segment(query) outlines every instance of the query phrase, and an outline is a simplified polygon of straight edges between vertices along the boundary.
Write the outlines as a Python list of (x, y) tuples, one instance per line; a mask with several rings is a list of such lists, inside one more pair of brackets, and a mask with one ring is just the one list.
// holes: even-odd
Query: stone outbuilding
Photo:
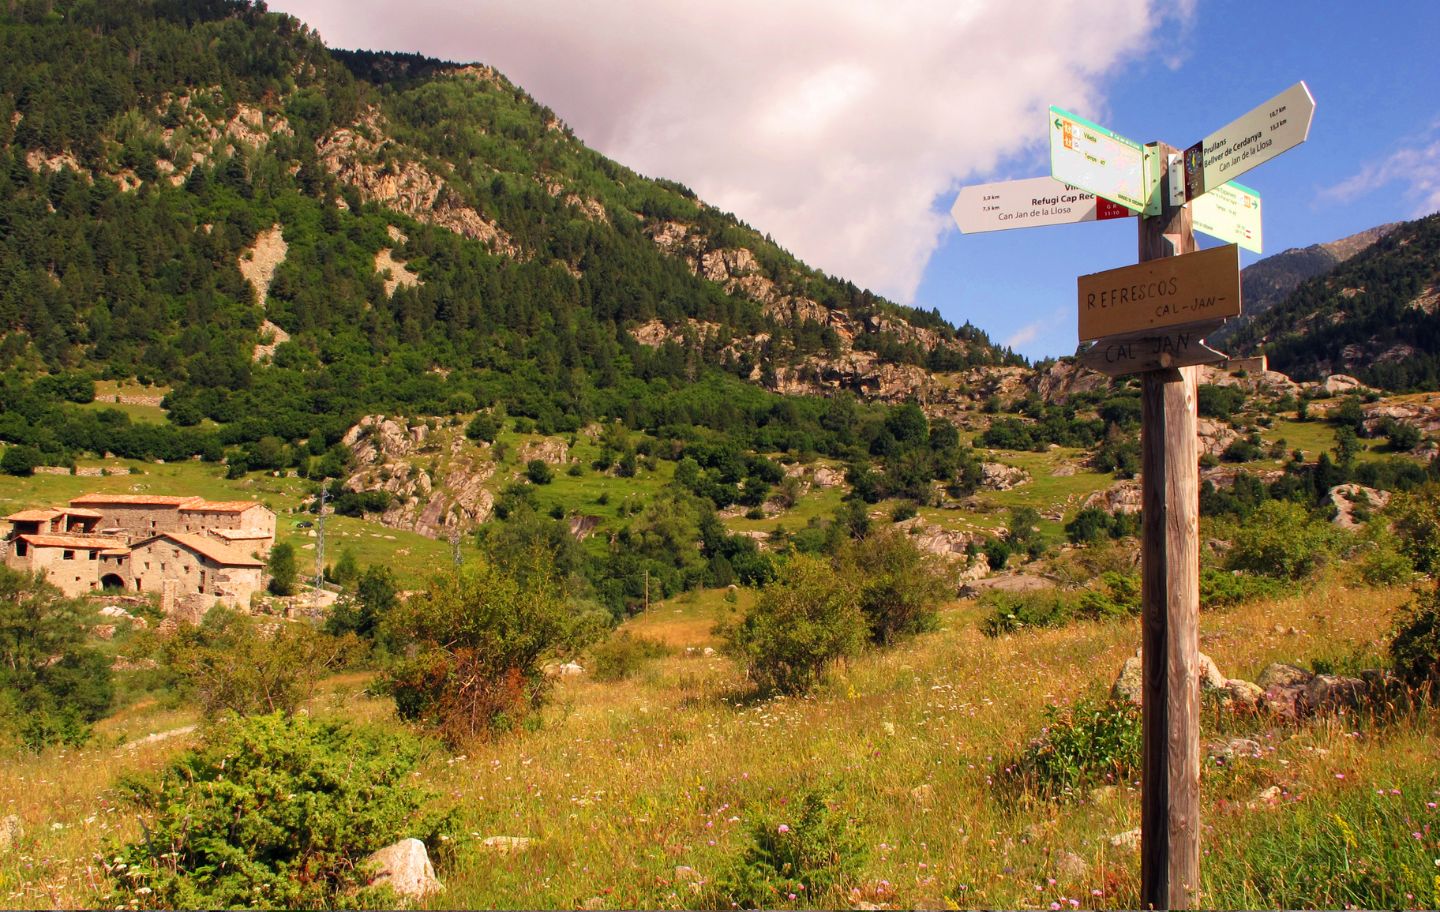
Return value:
[(138, 592), (160, 592), (162, 596), (172, 595), (179, 603), (201, 609), (217, 602), (233, 607), (248, 607), (251, 595), (263, 589), (265, 581), (265, 565), (263, 561), (217, 539), (193, 533), (165, 532), (140, 540), (129, 547), (129, 565), (134, 590)]

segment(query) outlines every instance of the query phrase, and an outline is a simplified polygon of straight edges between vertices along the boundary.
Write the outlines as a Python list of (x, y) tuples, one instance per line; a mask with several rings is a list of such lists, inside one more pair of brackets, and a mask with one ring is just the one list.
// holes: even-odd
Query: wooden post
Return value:
[[(1199, 571), (1197, 431), (1196, 427), (1197, 366), (1148, 371), (1143, 374), (1142, 421), (1142, 593), (1143, 729), (1141, 907), (1156, 909), (1190, 909), (1196, 906), (1199, 881), (1199, 714), (1198, 645)], [(1170, 204), (1168, 159), (1178, 151), (1164, 143), (1155, 145), (1162, 171), (1162, 213), (1139, 219), (1139, 260), (1144, 261), (1192, 252), (1195, 248), (1190, 209)]]

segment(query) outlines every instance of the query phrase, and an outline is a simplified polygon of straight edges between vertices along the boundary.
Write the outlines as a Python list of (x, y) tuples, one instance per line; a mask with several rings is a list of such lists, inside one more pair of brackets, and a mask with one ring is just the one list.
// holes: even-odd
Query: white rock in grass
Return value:
[(1138, 827), (1113, 836), (1110, 840), (1110, 846), (1132, 850), (1139, 850), (1141, 845), (1142, 831)]
[(489, 836), (482, 841), (482, 847), (486, 850), (499, 854), (505, 854), (524, 851), (530, 847), (532, 840), (527, 837), (501, 836)]
[(444, 886), (436, 877), (423, 841), (413, 838), (408, 838), (381, 849), (367, 857), (363, 865), (374, 873), (370, 881), (370, 886), (388, 886), (398, 895), (408, 898), (420, 898), (442, 891)]

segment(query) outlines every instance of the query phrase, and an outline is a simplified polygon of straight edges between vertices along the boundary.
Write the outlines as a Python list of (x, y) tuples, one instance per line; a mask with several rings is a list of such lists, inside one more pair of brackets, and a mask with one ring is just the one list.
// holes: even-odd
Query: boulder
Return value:
[(1347, 676), (1324, 674), (1317, 674), (1311, 679), (1306, 688), (1305, 695), (1308, 709), (1312, 712), (1321, 713), (1330, 713), (1342, 710), (1353, 710), (1359, 708), (1365, 700), (1368, 690), (1366, 682), (1360, 678)]
[[(1142, 704), (1143, 684), (1143, 669), (1141, 656), (1138, 654), (1125, 660), (1112, 686), (1111, 693), (1112, 699), (1129, 702), (1137, 706)], [(1228, 681), (1213, 660), (1203, 653), (1199, 653), (1198, 667), (1197, 671), (1202, 694), (1212, 693), (1221, 694), (1223, 699), (1229, 699)]]
[(1254, 711), (1262, 707), (1265, 691), (1255, 683), (1237, 679), (1228, 679), (1225, 683), (1225, 691), (1228, 698), (1226, 702), (1234, 708), (1245, 711)]
[(1141, 705), (1143, 698), (1143, 667), (1141, 657), (1135, 656), (1126, 659), (1112, 686), (1111, 693), (1112, 699), (1131, 703), (1135, 705)]
[(1343, 374), (1330, 374), (1323, 383), (1323, 387), (1328, 394), (1335, 395), (1365, 390), (1364, 384), (1355, 377)]
[(365, 858), (363, 866), (374, 872), (369, 884), (373, 886), (388, 886), (397, 894), (406, 898), (421, 898), (444, 890), (443, 885), (436, 877), (423, 841), (409, 837), (382, 849)]
[(1308, 684), (1312, 674), (1296, 666), (1280, 663), (1271, 663), (1261, 673), (1257, 679), (1256, 684), (1266, 691), (1275, 686), (1286, 687)]
[(1259, 743), (1251, 739), (1243, 738), (1232, 738), (1227, 740), (1217, 740), (1209, 742), (1206, 746), (1206, 752), (1208, 757), (1214, 760), (1227, 762), (1240, 758), (1260, 758), (1263, 754), (1262, 748)]
[(981, 473), (981, 487), (991, 490), (1000, 491), (1008, 490), (1030, 481), (1029, 473), (1020, 468), (1001, 463), (983, 463)]

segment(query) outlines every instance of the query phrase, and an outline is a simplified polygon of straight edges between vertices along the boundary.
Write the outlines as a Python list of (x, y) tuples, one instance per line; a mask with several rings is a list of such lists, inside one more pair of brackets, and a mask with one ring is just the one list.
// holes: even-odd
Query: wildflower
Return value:
[(1343, 780), (1346, 776), (1342, 773), (1333, 774), (1337, 780)]
[(780, 824), (777, 828), (777, 832), (781, 834), (790, 833), (790, 827), (786, 824)]
[(1059, 902), (1053, 902), (1048, 906), (1053, 912), (1057, 912), (1061, 907)]
[(1092, 889), (1091, 894), (1097, 897), (1103, 896), (1103, 891), (1099, 889)]

